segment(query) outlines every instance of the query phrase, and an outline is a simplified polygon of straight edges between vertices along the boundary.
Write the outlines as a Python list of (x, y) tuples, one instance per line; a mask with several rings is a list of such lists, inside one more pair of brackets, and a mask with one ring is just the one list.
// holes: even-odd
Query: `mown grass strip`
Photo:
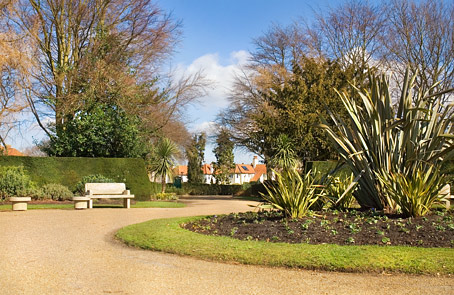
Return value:
[[(43, 209), (74, 209), (74, 204), (28, 204), (27, 207), (28, 210)], [(10, 204), (2, 204), (4, 205), (0, 205), (0, 210), (12, 210), (12, 205)]]
[(427, 248), (388, 246), (344, 246), (327, 244), (323, 245), (272, 243), (253, 241), (242, 241), (227, 237), (219, 237), (202, 235), (181, 228), (180, 224), (190, 222), (200, 217), (181, 218), (153, 220), (146, 222), (128, 226), (118, 231), (116, 236), (130, 246), (146, 249), (196, 257), (210, 260), (230, 262), (237, 262), (245, 264), (261, 265), (350, 272), (399, 272), (411, 274), (454, 274), (454, 249), (446, 248)]
[[(131, 208), (182, 208), (186, 206), (184, 203), (173, 202), (155, 201), (140, 201), (131, 205)], [(66, 204), (28, 204), (28, 210), (43, 209), (74, 209), (74, 204), (70, 203)], [(122, 208), (124, 205), (116, 204), (95, 204), (93, 208)], [(4, 204), (0, 206), (0, 210), (12, 210), (12, 204)]]

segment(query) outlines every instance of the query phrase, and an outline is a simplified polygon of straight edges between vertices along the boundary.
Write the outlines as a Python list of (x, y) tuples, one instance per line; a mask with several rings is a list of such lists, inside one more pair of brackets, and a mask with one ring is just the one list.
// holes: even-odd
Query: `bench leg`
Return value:
[(130, 199), (124, 199), (124, 208), (130, 208)]
[(93, 201), (91, 198), (88, 202), (88, 206), (89, 204), (88, 208), (92, 209), (93, 207)]

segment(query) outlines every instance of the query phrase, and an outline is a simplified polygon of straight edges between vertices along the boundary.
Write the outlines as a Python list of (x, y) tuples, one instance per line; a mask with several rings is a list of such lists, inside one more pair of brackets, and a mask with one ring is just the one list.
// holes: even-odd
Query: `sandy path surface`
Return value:
[(0, 212), (0, 294), (230, 294), (429, 294), (454, 294), (454, 278), (419, 276), (335, 273), (227, 264), (206, 261), (185, 257), (130, 248), (113, 239), (114, 233), (120, 228), (127, 225), (157, 218), (226, 213), (250, 210), (251, 201), (228, 200), (212, 200), (200, 198), (195, 200), (186, 200), (188, 207), (180, 209), (112, 209), (104, 208), (80, 211), (70, 210), (31, 210), (24, 212)]

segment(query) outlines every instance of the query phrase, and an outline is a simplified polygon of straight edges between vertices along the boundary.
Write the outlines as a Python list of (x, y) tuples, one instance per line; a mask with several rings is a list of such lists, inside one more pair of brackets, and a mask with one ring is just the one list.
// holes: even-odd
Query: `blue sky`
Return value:
[[(214, 121), (218, 112), (228, 104), (227, 98), (234, 74), (247, 59), (249, 51), (254, 51), (253, 39), (259, 37), (265, 33), (273, 23), (283, 25), (287, 25), (302, 18), (311, 22), (315, 11), (324, 10), (329, 7), (334, 7), (341, 1), (313, 0), (306, 1), (288, 0), (242, 0), (219, 1), (213, 0), (194, 1), (184, 0), (161, 0), (157, 3), (164, 11), (171, 12), (174, 18), (181, 21), (183, 35), (177, 51), (172, 61), (172, 66), (189, 73), (201, 68), (209, 80), (215, 82), (206, 97), (200, 98), (200, 103), (188, 108), (189, 130), (193, 132), (206, 131), (210, 134), (210, 122)], [(237, 163), (250, 163), (253, 155), (242, 150), (235, 150), (235, 159)], [(205, 159), (208, 164), (216, 160), (212, 152), (214, 144), (206, 144)]]
[[(234, 74), (247, 59), (249, 51), (254, 51), (252, 40), (264, 34), (273, 23), (287, 25), (302, 18), (309, 21), (313, 20), (314, 11), (326, 10), (329, 6), (334, 7), (341, 1), (315, 0), (241, 0), (210, 0), (157, 0), (157, 5), (166, 12), (171, 12), (174, 19), (182, 21), (182, 38), (175, 54), (168, 65), (178, 70), (191, 73), (201, 69), (206, 74), (207, 78), (214, 82), (206, 97), (199, 98), (199, 103), (188, 108), (187, 113), (188, 127), (191, 132), (209, 131), (210, 122), (213, 122), (221, 109), (227, 106), (227, 98)], [(44, 136), (38, 127), (27, 130), (22, 133), (10, 137), (8, 143), (22, 150), (29, 146), (33, 145), (34, 140), (39, 140)], [(250, 163), (253, 155), (243, 151), (235, 150), (235, 159), (236, 163)], [(211, 150), (215, 147), (209, 143), (206, 148), (205, 157), (206, 162), (210, 163), (216, 160)]]
[[(335, 7), (340, 1), (312, 0), (308, 1), (286, 0), (242, 0), (219, 1), (213, 0), (194, 1), (184, 0), (161, 0), (157, 3), (164, 11), (171, 12), (174, 18), (182, 22), (182, 40), (172, 61), (172, 66), (189, 73), (202, 68), (207, 78), (214, 82), (213, 89), (209, 90), (208, 95), (200, 99), (200, 104), (196, 104), (188, 109), (189, 128), (191, 132), (210, 131), (208, 127), (221, 109), (227, 106), (227, 98), (233, 75), (247, 59), (247, 53), (254, 50), (253, 39), (259, 37), (265, 33), (273, 23), (287, 25), (302, 18), (309, 21), (313, 19), (314, 11), (324, 10), (328, 7)], [(253, 155), (241, 150), (235, 150), (235, 159), (236, 163), (250, 163)], [(205, 161), (209, 163), (215, 160), (212, 150), (214, 146), (208, 143), (205, 153)]]

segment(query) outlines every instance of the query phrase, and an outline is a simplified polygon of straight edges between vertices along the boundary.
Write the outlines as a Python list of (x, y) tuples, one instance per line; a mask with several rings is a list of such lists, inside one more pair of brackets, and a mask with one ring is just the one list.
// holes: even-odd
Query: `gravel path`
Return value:
[(454, 294), (454, 277), (440, 277), (336, 273), (226, 264), (206, 261), (185, 257), (130, 248), (113, 239), (114, 233), (123, 226), (156, 218), (160, 218), (236, 212), (251, 210), (248, 205), (253, 202), (227, 199), (219, 200), (212, 200), (208, 198), (187, 199), (188, 207), (181, 209), (111, 209), (105, 208), (79, 211), (71, 210), (31, 210), (24, 212), (0, 212), (0, 294), (218, 294), (410, 294)]

